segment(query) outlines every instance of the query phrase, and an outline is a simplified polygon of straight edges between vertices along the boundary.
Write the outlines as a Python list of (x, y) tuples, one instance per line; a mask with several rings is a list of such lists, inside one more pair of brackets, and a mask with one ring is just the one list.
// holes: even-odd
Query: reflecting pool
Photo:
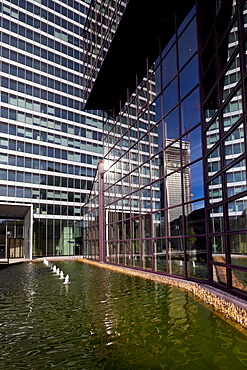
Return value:
[(71, 284), (66, 285), (42, 263), (32, 263), (16, 265), (0, 271), (0, 291), (1, 295), (0, 308), (1, 317), (0, 324), (0, 363), (2, 369), (60, 369), (223, 369), (237, 368), (242, 369), (247, 367), (247, 336), (233, 327), (193, 299), (186, 293), (176, 288), (162, 285), (152, 281), (115, 272), (82, 263), (72, 262), (56, 262), (57, 266), (70, 276)]

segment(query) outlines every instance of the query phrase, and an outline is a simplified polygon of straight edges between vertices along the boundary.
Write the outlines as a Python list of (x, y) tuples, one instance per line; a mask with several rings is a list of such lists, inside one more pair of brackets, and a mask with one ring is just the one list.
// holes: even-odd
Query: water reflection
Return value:
[(56, 265), (70, 275), (72, 283), (67, 288), (41, 263), (19, 265), (0, 271), (0, 291), (2, 299), (0, 303), (1, 315), (0, 333), (1, 337), (1, 348), (0, 352), (1, 366), (6, 370), (15, 368), (48, 369), (54, 368), (65, 369), (128, 369), (132, 368), (153, 369), (170, 368), (168, 369), (217, 368), (234, 365), (242, 366), (247, 360), (247, 354), (243, 351), (246, 347), (246, 337), (238, 331), (192, 299), (182, 291), (146, 280), (116, 273), (95, 267), (74, 262), (61, 262)]

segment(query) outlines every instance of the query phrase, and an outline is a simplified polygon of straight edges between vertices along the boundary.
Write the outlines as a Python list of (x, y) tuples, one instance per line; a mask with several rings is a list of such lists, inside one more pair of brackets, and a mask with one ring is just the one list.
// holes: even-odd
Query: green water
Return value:
[(65, 274), (69, 274), (72, 283), (66, 286), (43, 263), (32, 263), (17, 265), (0, 271), (0, 315), (0, 365), (1, 369), (132, 369), (191, 369), (245, 369), (247, 365), (247, 337), (242, 333), (190, 297), (185, 292), (150, 281), (125, 275), (77, 262), (61, 262), (56, 264)]

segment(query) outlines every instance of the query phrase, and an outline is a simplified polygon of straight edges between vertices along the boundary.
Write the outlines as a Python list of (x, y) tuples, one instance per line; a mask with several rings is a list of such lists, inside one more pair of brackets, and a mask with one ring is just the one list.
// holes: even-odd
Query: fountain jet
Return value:
[(65, 280), (63, 284), (70, 284), (69, 279), (69, 275), (66, 275)]

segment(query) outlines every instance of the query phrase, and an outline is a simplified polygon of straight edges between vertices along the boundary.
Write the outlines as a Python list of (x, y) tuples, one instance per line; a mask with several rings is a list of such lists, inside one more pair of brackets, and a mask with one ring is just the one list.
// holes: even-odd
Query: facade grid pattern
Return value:
[[(83, 63), (82, 36), (90, 1), (34, 1), (12, 0), (0, 4), (1, 19), (1, 39), (0, 58), (1, 86), (0, 161), (1, 165), (0, 176), (1, 180), (0, 191), (1, 202), (7, 203), (31, 204), (33, 209), (33, 256), (80, 253), (80, 232), (81, 208), (90, 192), (94, 175), (98, 162), (102, 157), (102, 122), (101, 113), (97, 111), (83, 112), (83, 99), (87, 76), (83, 76)], [(3, 250), (6, 243), (6, 225), (11, 223), (6, 209), (6, 214), (1, 214), (1, 232), (0, 249)]]
[[(246, 81), (247, 9), (245, 1), (226, 1), (216, 3), (212, 1), (206, 4), (198, 0), (181, 22), (179, 8), (172, 13), (174, 34), (153, 62), (152, 68), (148, 67), (151, 61), (146, 59), (146, 75), (133, 93), (126, 86), (128, 99), (124, 105), (119, 95), (120, 112), (112, 107), (111, 116), (104, 118), (104, 203), (98, 205), (98, 216), (92, 222), (90, 205), (85, 209), (83, 221), (83, 238), (87, 244), (87, 257), (100, 259), (100, 248), (96, 254), (90, 250), (90, 236), (93, 231), (96, 238), (100, 223), (104, 222), (104, 261), (121, 264), (196, 280), (201, 280), (243, 296), (247, 288), (246, 199), (247, 194), (246, 179)], [(103, 222), (99, 215), (100, 206), (104, 211)], [(96, 78), (95, 90), (97, 86), (97, 72), (91, 82)]]

